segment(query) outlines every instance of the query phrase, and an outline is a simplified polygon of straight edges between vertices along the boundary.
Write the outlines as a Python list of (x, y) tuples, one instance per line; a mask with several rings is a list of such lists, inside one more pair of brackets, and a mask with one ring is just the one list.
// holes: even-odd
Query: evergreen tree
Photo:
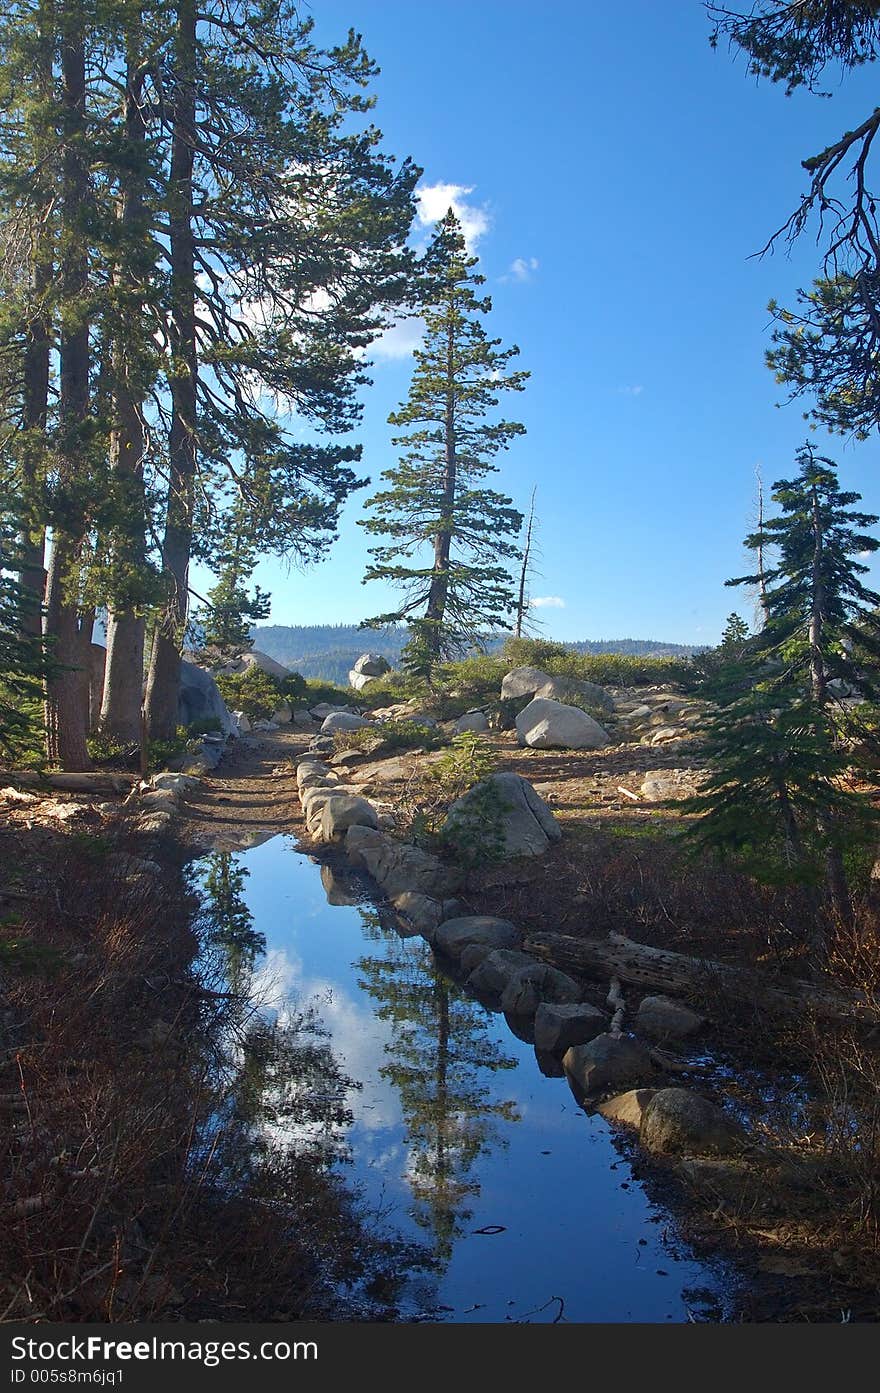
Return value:
[[(791, 878), (810, 881), (824, 861), (824, 877), (835, 918), (844, 925), (852, 921), (852, 908), (844, 857), (846, 848), (864, 841), (875, 818), (865, 799), (844, 787), (844, 776), (853, 758), (841, 745), (833, 717), (834, 693), (828, 682), (838, 677), (867, 694), (872, 684), (852, 658), (851, 649), (863, 634), (863, 650), (880, 653), (880, 597), (861, 582), (867, 567), (857, 559), (880, 545), (865, 529), (878, 520), (853, 508), (860, 495), (840, 490), (833, 462), (804, 445), (798, 452), (798, 476), (774, 484), (773, 498), (782, 511), (745, 540), (753, 551), (771, 541), (779, 558), (765, 573), (767, 622), (761, 632), (742, 646), (733, 646), (708, 685), (716, 704), (705, 748), (709, 772), (706, 789), (685, 808), (704, 815), (689, 834), (697, 843), (740, 858), (767, 876), (776, 868)], [(754, 584), (755, 575), (729, 580), (730, 585)]]
[[(828, 681), (838, 677), (869, 695), (870, 681), (850, 657), (856, 641), (880, 654), (880, 620), (875, 613), (880, 597), (860, 580), (870, 569), (858, 558), (879, 550), (880, 542), (865, 530), (878, 522), (877, 517), (854, 509), (861, 495), (839, 489), (835, 465), (828, 457), (817, 456), (808, 442), (796, 452), (800, 469), (795, 479), (778, 481), (773, 488), (773, 499), (782, 508), (778, 517), (765, 521), (761, 533), (750, 534), (744, 544), (754, 551), (770, 542), (778, 552), (777, 564), (764, 570), (766, 619), (760, 642), (761, 650), (775, 652), (785, 663), (789, 674), (808, 673), (812, 699), (822, 706), (828, 698)], [(754, 584), (759, 577), (752, 575), (728, 581), (728, 585)]]
[(32, 615), (40, 612), (40, 596), (24, 587), (16, 574), (22, 568), (21, 519), (0, 499), (0, 756), (9, 761), (32, 754), (39, 745), (41, 733), (37, 715), (42, 694), (42, 681), (48, 671), (41, 637), (33, 632)]
[(415, 367), (407, 400), (388, 422), (406, 431), (391, 442), (403, 449), (399, 463), (381, 476), (391, 485), (367, 501), (373, 515), (360, 521), (370, 535), (388, 537), (390, 542), (373, 547), (365, 581), (381, 580), (405, 591), (400, 608), (365, 621), (366, 628), (405, 621), (414, 632), (409, 654), (416, 667), (428, 674), (441, 658), (455, 655), (488, 631), (508, 628), (515, 601), (508, 563), (519, 555), (514, 541), (523, 524), (509, 497), (482, 486), (487, 474), (498, 471), (492, 460), (525, 430), (521, 424), (492, 416), (502, 392), (522, 390), (528, 373), (509, 369), (518, 348), (501, 349), (500, 340), (489, 338), (480, 319), (491, 311), (491, 300), (474, 292), (485, 280), (475, 270), (476, 258), (468, 257), (459, 222), (451, 209), (440, 223), (426, 256), (423, 289), (424, 345), (414, 353)]
[[(789, 385), (792, 397), (808, 397), (807, 415), (843, 433), (865, 437), (878, 423), (875, 362), (880, 322), (880, 226), (878, 222), (874, 158), (880, 122), (880, 106), (801, 163), (810, 181), (795, 210), (768, 242), (765, 251), (782, 238), (793, 242), (815, 218), (818, 242), (824, 249), (823, 272), (810, 291), (798, 290), (796, 310), (788, 310), (771, 301), (770, 310), (777, 324), (767, 359), (779, 382)], [(713, 46), (723, 37), (747, 58), (750, 73), (784, 85), (788, 94), (802, 87), (827, 98), (819, 85), (828, 66), (846, 76), (880, 55), (880, 9), (871, 0), (761, 0), (744, 12), (713, 4), (707, 7), (714, 20)]]
[[(168, 237), (171, 251), (168, 333), (170, 412), (169, 473), (163, 549), (166, 601), (154, 638), (145, 700), (149, 733), (167, 737), (175, 728), (180, 651), (186, 625), (189, 563), (217, 533), (230, 498), (251, 507), (260, 523), (260, 548), (303, 562), (322, 556), (334, 538), (339, 509), (351, 491), (362, 484), (351, 467), (360, 458), (360, 447), (320, 439), (349, 433), (360, 417), (357, 389), (364, 383), (363, 352), (380, 328), (382, 312), (407, 294), (410, 255), (401, 250), (413, 215), (413, 187), (420, 172), (406, 160), (399, 169), (376, 149), (380, 134), (372, 127), (353, 132), (348, 118), (373, 104), (362, 92), (375, 71), (356, 35), (328, 53), (312, 44), (312, 26), (281, 0), (249, 0), (231, 12), (222, 0), (196, 11), (180, 0), (174, 52), (169, 57), (165, 85), (173, 93)], [(316, 439), (304, 444), (288, 427), (292, 413), (309, 425)]]

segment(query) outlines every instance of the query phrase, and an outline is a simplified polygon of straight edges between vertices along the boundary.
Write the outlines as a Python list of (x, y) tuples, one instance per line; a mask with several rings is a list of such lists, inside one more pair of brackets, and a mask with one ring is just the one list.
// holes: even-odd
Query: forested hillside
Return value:
[[(391, 627), (383, 631), (366, 631), (355, 625), (299, 626), (266, 625), (254, 627), (251, 632), (255, 648), (305, 676), (345, 684), (349, 671), (360, 654), (369, 651), (381, 654), (393, 665), (397, 665), (408, 635), (404, 628)], [(648, 640), (624, 638), (614, 639), (583, 640), (566, 644), (574, 653), (610, 652), (642, 656), (687, 656), (698, 650), (691, 646)], [(496, 635), (487, 645), (489, 651), (498, 651), (504, 640), (505, 635)]]

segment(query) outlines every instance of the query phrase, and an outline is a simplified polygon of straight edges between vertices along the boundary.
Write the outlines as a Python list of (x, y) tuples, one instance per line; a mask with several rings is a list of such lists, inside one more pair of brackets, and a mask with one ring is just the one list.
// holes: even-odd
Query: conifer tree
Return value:
[[(860, 580), (868, 568), (857, 557), (877, 550), (880, 543), (866, 531), (878, 518), (853, 508), (861, 496), (839, 489), (834, 463), (806, 445), (796, 453), (801, 469), (793, 479), (777, 481), (772, 492), (781, 514), (764, 522), (761, 533), (746, 537), (746, 545), (756, 551), (770, 541), (778, 553), (776, 564), (765, 571), (767, 623), (759, 634), (731, 652), (707, 685), (717, 707), (710, 718), (705, 749), (709, 771), (706, 787), (685, 809), (704, 814), (689, 834), (697, 843), (737, 857), (767, 876), (781, 873), (809, 883), (822, 869), (834, 918), (844, 926), (852, 921), (852, 906), (844, 859), (845, 848), (865, 841), (876, 819), (865, 799), (846, 788), (843, 778), (853, 758), (841, 745), (835, 724), (832, 679), (841, 678), (867, 696), (872, 684), (850, 654), (857, 640), (868, 653), (880, 653), (880, 597)], [(756, 576), (741, 576), (727, 584), (754, 584)], [(818, 931), (812, 946), (822, 948)]]
[(367, 628), (405, 621), (413, 632), (409, 654), (427, 675), (441, 658), (456, 654), (487, 631), (507, 628), (515, 603), (514, 586), (507, 564), (519, 555), (515, 542), (523, 521), (508, 496), (482, 486), (487, 475), (498, 470), (493, 459), (524, 431), (522, 424), (494, 417), (501, 393), (522, 390), (529, 373), (509, 368), (519, 350), (489, 337), (480, 319), (491, 311), (491, 299), (475, 294), (485, 279), (475, 271), (476, 258), (468, 256), (459, 221), (451, 209), (439, 225), (426, 256), (423, 289), (424, 344), (414, 353), (415, 367), (407, 400), (388, 422), (404, 431), (391, 442), (403, 449), (398, 464), (381, 475), (390, 485), (367, 501), (372, 514), (360, 522), (369, 534), (391, 539), (374, 547), (364, 581), (381, 580), (405, 591), (401, 606), (364, 622)]

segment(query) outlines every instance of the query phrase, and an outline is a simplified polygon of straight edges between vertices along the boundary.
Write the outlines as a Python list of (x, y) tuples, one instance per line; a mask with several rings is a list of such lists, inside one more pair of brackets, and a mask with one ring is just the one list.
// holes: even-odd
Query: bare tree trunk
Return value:
[[(122, 585), (130, 592), (119, 591), (108, 611), (106, 664), (99, 727), (118, 741), (141, 743), (145, 620), (136, 600), (146, 560), (145, 503), (143, 476), (144, 431), (134, 363), (139, 349), (133, 338), (138, 329), (136, 312), (114, 346), (114, 423), (110, 445), (111, 470), (118, 484), (121, 525), (114, 541), (114, 560), (123, 573)], [(120, 217), (122, 263), (117, 272), (116, 282), (136, 303), (141, 286), (133, 243), (143, 228), (144, 201), (142, 189), (145, 130), (143, 111), (143, 90), (138, 43), (130, 36), (128, 41), (126, 103), (125, 113), (128, 179), (122, 194)]]
[(525, 541), (523, 552), (516, 611), (516, 617), (514, 634), (516, 638), (522, 638), (526, 612), (528, 608), (527, 597), (527, 590), (532, 543), (536, 489), (532, 489)]
[(154, 633), (145, 704), (147, 729), (150, 738), (172, 738), (177, 728), (181, 649), (187, 616), (188, 572), (192, 539), (193, 488), (196, 464), (197, 360), (195, 329), (195, 285), (192, 217), (196, 98), (194, 71), (196, 32), (196, 11), (193, 0), (180, 0), (176, 42), (176, 82), (169, 196), (169, 225), (171, 256), (171, 378), (172, 420), (169, 442), (169, 483), (163, 551), (163, 567), (170, 594)]
[[(89, 391), (88, 252), (78, 226), (82, 208), (88, 193), (88, 173), (83, 154), (83, 130), (85, 123), (85, 57), (84, 38), (81, 27), (65, 35), (62, 44), (63, 103), (65, 144), (63, 160), (63, 214), (67, 236), (61, 271), (64, 313), (60, 339), (60, 386), (59, 479), (62, 492), (72, 489), (85, 472), (84, 453), (88, 423)], [(92, 767), (86, 744), (88, 728), (88, 671), (83, 672), (83, 657), (77, 601), (77, 575), (85, 528), (78, 506), (74, 505), (71, 517), (53, 528), (52, 553), (47, 581), (46, 632), (57, 669), (46, 682), (46, 746), (48, 759), (66, 770), (83, 770)]]

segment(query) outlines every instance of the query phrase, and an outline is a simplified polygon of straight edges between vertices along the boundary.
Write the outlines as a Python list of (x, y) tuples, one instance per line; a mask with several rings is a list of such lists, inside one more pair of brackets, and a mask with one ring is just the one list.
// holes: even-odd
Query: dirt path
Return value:
[(302, 827), (292, 758), (307, 748), (311, 736), (297, 732), (280, 730), (257, 737), (246, 737), (237, 742), (212, 774), (204, 777), (182, 807), (180, 835), (190, 844), (234, 850), (256, 845), (277, 833), (297, 833)]

